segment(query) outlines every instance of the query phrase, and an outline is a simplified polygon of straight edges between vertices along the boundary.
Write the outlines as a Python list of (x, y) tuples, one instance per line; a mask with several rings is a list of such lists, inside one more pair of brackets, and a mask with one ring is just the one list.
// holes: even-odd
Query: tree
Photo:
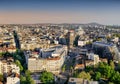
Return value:
[(74, 71), (74, 70), (72, 66), (70, 66), (71, 74), (72, 76)]
[(99, 80), (101, 77), (101, 73), (100, 72), (96, 72), (95, 75), (95, 80)]
[(21, 75), (20, 78), (20, 83), (22, 84), (26, 84), (26, 77), (25, 77)]
[(91, 45), (93, 43), (90, 41), (85, 43), (87, 44), (85, 45)]
[(35, 84), (34, 81), (30, 75), (29, 75), (27, 76), (26, 77), (26, 83), (29, 84)]
[(86, 71), (82, 71), (82, 72), (78, 74), (78, 78), (81, 78), (90, 80), (91, 76), (90, 74), (85, 72)]
[(40, 80), (45, 84), (53, 84), (54, 82), (54, 77), (52, 73), (44, 71), (44, 73), (43, 71), (40, 77)]
[(120, 61), (118, 61), (118, 64), (117, 69), (120, 73)]
[(113, 70), (115, 67), (114, 63), (111, 59), (110, 61), (110, 65)]
[(108, 78), (106, 79), (110, 78), (114, 70), (115, 69), (110, 68), (112, 67), (107, 64), (103, 62), (102, 62), (99, 64), (98, 71), (99, 72), (101, 73), (103, 78)]
[(80, 36), (78, 34), (75, 38), (73, 45), (76, 46), (78, 46), (78, 41)]
[(30, 82), (30, 84), (35, 84), (34, 80), (32, 79)]
[(73, 74), (74, 77), (77, 77), (78, 73), (79, 73), (78, 70), (75, 70)]
[(93, 66), (86, 66), (85, 71), (88, 72), (92, 70), (93, 70)]
[(120, 84), (120, 73), (118, 72), (114, 72), (110, 79), (110, 81), (114, 82), (116, 84)]
[(3, 76), (4, 75), (0, 74), (0, 81), (3, 81)]
[(105, 66), (104, 71), (103, 73), (106, 78), (110, 78), (114, 70), (109, 66)]
[(28, 70), (26, 70), (25, 73), (26, 76), (30, 75), (32, 73)]
[(23, 68), (19, 60), (16, 60), (15, 62), (18, 67), (19, 65), (20, 71), (23, 71)]
[(3, 55), (2, 51), (1, 53), (0, 51), (0, 57), (4, 56)]
[[(22, 65), (26, 64), (26, 61), (25, 56), (22, 50), (17, 49), (15, 53), (13, 53), (14, 60), (19, 60), (21, 64)], [(25, 66), (24, 68), (26, 68)]]
[(35, 84), (35, 83), (31, 76), (31, 72), (28, 70), (25, 71), (26, 79), (26, 84)]
[(62, 72), (64, 72), (66, 68), (66, 67), (65, 63), (62, 68)]
[(108, 84), (115, 84), (113, 82), (109, 82)]

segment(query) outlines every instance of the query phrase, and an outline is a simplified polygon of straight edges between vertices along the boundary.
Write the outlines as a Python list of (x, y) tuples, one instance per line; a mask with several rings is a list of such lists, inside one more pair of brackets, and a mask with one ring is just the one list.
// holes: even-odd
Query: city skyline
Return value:
[(6, 0), (1, 0), (0, 5), (0, 24), (20, 24), (45, 23), (85, 23), (96, 22), (102, 24), (107, 24), (114, 25), (112, 24), (119, 25), (120, 25), (120, 21), (119, 17), (120, 13), (119, 9), (120, 7), (120, 1), (116, 0), (100, 0), (102, 1), (94, 0), (90, 0), (92, 1), (86, 0), (49, 0), (10, 0), (12, 1)]

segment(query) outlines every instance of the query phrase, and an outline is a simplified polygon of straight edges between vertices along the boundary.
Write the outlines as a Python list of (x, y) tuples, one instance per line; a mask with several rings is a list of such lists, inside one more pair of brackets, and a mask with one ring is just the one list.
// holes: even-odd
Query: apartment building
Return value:
[(6, 84), (20, 84), (20, 79), (18, 75), (17, 74), (13, 74), (9, 76), (8, 76), (6, 80)]
[(15, 63), (11, 62), (7, 62), (6, 60), (2, 60), (1, 62), (0, 60), (0, 73), (3, 73), (1, 74), (6, 73), (11, 73), (15, 72), (19, 74), (20, 74), (20, 69)]
[(13, 62), (13, 58), (11, 57), (10, 57), (6, 59), (1, 59), (0, 62), (0, 74), (3, 74), (6, 79), (5, 83), (6, 82), (5, 84), (20, 84), (20, 77), (19, 79), (20, 75), (20, 68)]
[(38, 57), (38, 58), (34, 56), (35, 57), (29, 57), (28, 60), (28, 70), (30, 70), (32, 72), (40, 72), (45, 70), (49, 72), (51, 72), (55, 74), (56, 74), (60, 73), (61, 69), (67, 55), (67, 47), (63, 47), (59, 48), (55, 48), (55, 50), (50, 54), (52, 55), (47, 54), (45, 54), (50, 56), (46, 56)]

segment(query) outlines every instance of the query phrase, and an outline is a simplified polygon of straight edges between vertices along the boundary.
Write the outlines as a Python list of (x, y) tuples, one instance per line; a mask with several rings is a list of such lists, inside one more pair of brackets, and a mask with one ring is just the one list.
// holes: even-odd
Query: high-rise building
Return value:
[(69, 30), (68, 35), (68, 47), (71, 48), (73, 47), (74, 39), (75, 41), (75, 31), (73, 30)]

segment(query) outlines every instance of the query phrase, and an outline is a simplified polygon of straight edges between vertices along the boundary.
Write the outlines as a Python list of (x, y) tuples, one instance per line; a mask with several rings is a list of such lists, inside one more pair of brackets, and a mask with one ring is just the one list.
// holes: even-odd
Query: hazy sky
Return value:
[(0, 24), (7, 24), (12, 23), (10, 24), (17, 23), (82, 23), (97, 22), (103, 24), (119, 24), (120, 26), (120, 0), (0, 0)]

